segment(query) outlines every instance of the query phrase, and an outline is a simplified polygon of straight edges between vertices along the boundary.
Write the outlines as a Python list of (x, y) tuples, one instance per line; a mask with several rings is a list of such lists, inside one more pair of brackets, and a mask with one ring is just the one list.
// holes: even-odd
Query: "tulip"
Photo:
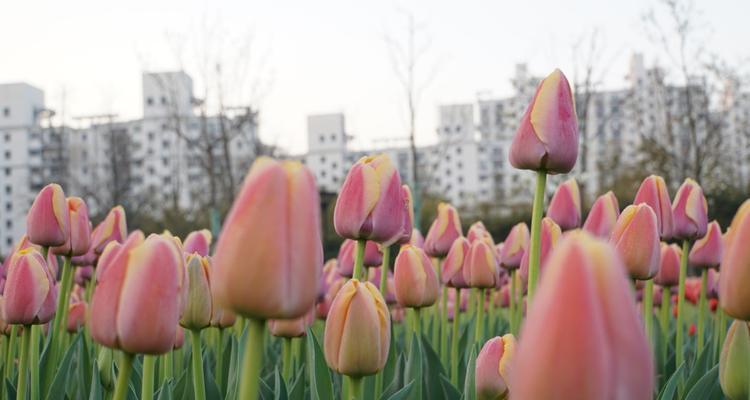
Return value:
[[(613, 192), (610, 191), (605, 194), (598, 197), (591, 209), (583, 226), (583, 230), (601, 238), (605, 239), (609, 238), (620, 214), (618, 200)], [(671, 216), (671, 207), (669, 210)]]
[(85, 324), (86, 319), (85, 318), (87, 306), (85, 302), (81, 301), (77, 301), (69, 304), (68, 317), (66, 323), (66, 331), (69, 333), (77, 333)]
[(305, 336), (307, 330), (313, 323), (315, 314), (313, 308), (308, 313), (301, 317), (285, 320), (268, 320), (269, 333), (273, 336), (285, 338), (292, 338)]
[(375, 268), (369, 268), (368, 273), (368, 281), (377, 287), (378, 287), (385, 300), (387, 305), (392, 305), (397, 304), (397, 301), (395, 293), (394, 273), (390, 271), (385, 275), (385, 287), (381, 291), (379, 286), (383, 281), (382, 267), (377, 267)]
[(80, 286), (84, 287), (89, 280), (93, 277), (94, 273), (94, 268), (89, 265), (87, 266), (82, 266), (75, 269), (74, 279), (74, 283)]
[[(353, 240), (345, 239), (340, 246), (337, 261), (337, 273), (342, 276), (351, 277), (353, 276), (355, 261), (355, 251), (356, 253), (357, 242)], [(363, 259), (363, 265), (367, 267), (376, 267), (381, 265), (383, 257), (383, 255), (375, 242), (367, 241), (365, 245), (365, 249)]]
[(642, 182), (638, 190), (632, 204), (637, 205), (642, 203), (649, 204), (656, 214), (659, 232), (662, 239), (671, 239), (673, 232), (673, 213), (669, 195), (665, 181), (662, 177), (655, 175), (651, 175)]
[(196, 253), (202, 256), (208, 256), (212, 240), (212, 235), (210, 231), (206, 229), (191, 232), (185, 239), (183, 247), (185, 252), (188, 254)]
[(322, 273), (318, 287), (318, 292), (317, 301), (321, 301), (324, 297), (328, 289), (331, 284), (339, 275), (337, 269), (338, 263), (336, 259), (328, 259), (323, 266)]
[(722, 348), (719, 365), (719, 381), (723, 392), (729, 400), (736, 400), (747, 399), (750, 395), (748, 383), (748, 378), (750, 375), (750, 325), (747, 321), (735, 320), (732, 323), (728, 331)]
[[(555, 222), (549, 218), (545, 217), (541, 222), (540, 245), (541, 243), (540, 260), (540, 272), (544, 269), (548, 256), (559, 240), (562, 234), (560, 227)], [(521, 280), (525, 283), (530, 282), (530, 256), (529, 251), (525, 251), (522, 258), (519, 273)]]
[(71, 264), (75, 266), (92, 266), (96, 264), (97, 260), (97, 254), (95, 250), (90, 241), (90, 246), (86, 253), (82, 255), (76, 256), (71, 257)]
[(529, 231), (527, 225), (522, 222), (517, 224), (513, 227), (504, 241), (504, 245), (500, 254), (500, 266), (509, 270), (514, 270), (519, 268), (523, 254), (528, 246), (529, 238)]
[[(414, 218), (413, 200), (411, 190), (407, 185), (402, 185), (402, 195), (404, 210), (402, 213), (403, 219), (401, 231), (401, 235), (397, 239), (394, 244), (402, 245), (411, 242), (412, 238)], [(392, 243), (384, 243), (384, 247), (389, 247)]]
[(463, 272), (467, 257), (471, 246), (467, 238), (459, 237), (453, 243), (445, 259), (442, 264), (441, 277), (442, 283), (449, 287), (460, 288), (464, 288), (468, 287), (465, 281)]
[(725, 239), (720, 278), (719, 283), (719, 297), (721, 308), (731, 317), (744, 320), (750, 320), (750, 293), (747, 289), (747, 284), (750, 280), (750, 246), (748, 245), (750, 236), (750, 200), (746, 200), (739, 209), (733, 219)]
[(70, 236), (70, 219), (68, 207), (63, 189), (58, 184), (49, 184), (40, 191), (31, 206), (27, 215), (27, 233), (30, 241), (36, 245), (47, 247), (64, 245)]
[(462, 272), (465, 281), (469, 287), (478, 288), (491, 288), (495, 287), (499, 276), (497, 261), (492, 247), (484, 241), (477, 241), (472, 243)]
[(459, 216), (457, 210), (452, 206), (446, 203), (441, 203), (438, 205), (437, 216), (429, 228), (424, 244), (424, 248), (429, 257), (445, 257), (456, 239), (462, 236), (462, 228)]
[(209, 259), (196, 253), (191, 253), (186, 258), (185, 262), (186, 266), (188, 290), (187, 299), (179, 323), (182, 327), (192, 330), (200, 330), (210, 325), (213, 307), (212, 302), (212, 296), (210, 288)]
[[(654, 391), (654, 368), (649, 345), (641, 328), (625, 269), (616, 251), (611, 245), (584, 232), (575, 232), (565, 236), (550, 256), (535, 301), (531, 304), (514, 360), (509, 385), (513, 397), (520, 399), (650, 399)], [(554, 340), (550, 340), (550, 332), (555, 332)]]
[(80, 256), (85, 255), (88, 251), (90, 246), (91, 224), (89, 220), (88, 211), (86, 204), (80, 197), (70, 197), (66, 199), (69, 218), (69, 225), (70, 233), (63, 245), (55, 247), (51, 249), (54, 254), (73, 256)]
[(678, 285), (679, 279), (680, 247), (675, 244), (668, 245), (665, 243), (661, 243), (660, 248), (660, 258), (659, 271), (653, 278), (655, 283), (661, 286), (669, 287)]
[(353, 165), (346, 177), (336, 202), (334, 213), (334, 228), (339, 235), (345, 238), (357, 240), (366, 239), (381, 243), (391, 243), (401, 237), (405, 210), (400, 177), (389, 156), (385, 154), (363, 157)]
[(103, 221), (92, 230), (91, 245), (97, 254), (101, 254), (108, 243), (112, 241), (123, 243), (127, 236), (127, 225), (125, 212), (123, 206), (116, 206), (111, 209)]
[(722, 244), (722, 236), (721, 229), (718, 222), (714, 221), (708, 224), (706, 235), (696, 241), (691, 250), (689, 256), (689, 264), (695, 268), (717, 268), (721, 262), (721, 257), (723, 249)]
[(425, 240), (423, 236), (419, 230), (417, 228), (413, 228), (412, 233), (411, 240), (410, 238), (409, 244), (422, 248), (424, 248)]
[(684, 240), (692, 240), (703, 237), (706, 234), (708, 222), (707, 217), (707, 203), (702, 190), (698, 183), (693, 180), (688, 178), (680, 187), (674, 199), (672, 207), (674, 228), (673, 235), (674, 238)]
[(493, 247), (495, 246), (493, 238), (484, 225), (480, 220), (471, 225), (468, 231), (466, 236), (470, 243), (472, 243), (478, 240), (483, 240), (489, 245)]
[(316, 308), (316, 316), (321, 319), (326, 319), (330, 310), (331, 305), (337, 294), (347, 281), (347, 278), (337, 275), (328, 288), (328, 290), (322, 301), (319, 302)]
[(547, 216), (557, 223), (563, 231), (574, 229), (580, 227), (581, 223), (581, 200), (579, 187), (575, 179), (571, 178), (560, 185), (555, 192), (550, 202), (547, 212)]
[(618, 219), (611, 236), (610, 241), (619, 252), (630, 275), (635, 279), (646, 280), (650, 279), (658, 272), (660, 257), (660, 244), (656, 216), (651, 207), (645, 204), (627, 206)]
[(560, 70), (556, 69), (540, 83), (532, 100), (523, 116), (519, 127), (513, 139), (509, 157), (511, 165), (515, 168), (556, 173), (569, 173), (573, 168), (577, 159), (578, 149), (578, 131), (575, 104), (570, 86), (566, 77)]
[(51, 320), (54, 315), (57, 296), (57, 288), (53, 277), (42, 256), (33, 246), (16, 252), (12, 255), (8, 270), (5, 288), (3, 309), (5, 321), (10, 324), (27, 325), (45, 324)]
[(417, 247), (409, 245), (404, 245), (401, 249), (395, 261), (394, 271), (394, 277), (395, 295), (398, 302), (402, 307), (415, 308), (419, 308), (431, 306), (437, 301), (439, 290), (439, 284), (432, 263), (423, 250)]
[(353, 377), (360, 377), (377, 373), (385, 366), (389, 350), (390, 340), (390, 319), (388, 310), (384, 300), (376, 287), (367, 281), (363, 283), (356, 279), (351, 279), (343, 286), (334, 299), (329, 312), (324, 334), (324, 351), (326, 361), (329, 367), (339, 373)]
[(509, 388), (507, 384), (516, 345), (516, 338), (511, 334), (507, 334), (501, 337), (497, 336), (487, 341), (483, 346), (476, 359), (475, 376), (475, 383), (476, 395), (478, 400), (489, 400), (506, 399), (508, 396)]

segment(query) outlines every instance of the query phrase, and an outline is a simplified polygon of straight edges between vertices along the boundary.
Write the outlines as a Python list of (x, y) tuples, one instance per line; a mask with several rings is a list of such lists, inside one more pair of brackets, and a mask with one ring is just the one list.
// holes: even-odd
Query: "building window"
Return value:
[(4, 117), (9, 117), (10, 115), (10, 108), (8, 107), (4, 107), (3, 112)]
[(148, 132), (147, 136), (149, 141), (153, 141), (154, 137), (154, 133), (152, 132)]
[(6, 223), (6, 228), (8, 229), (12, 229), (13, 223), (13, 221), (11, 220), (7, 220)]
[(6, 142), (10, 142), (11, 138), (9, 133), (5, 133), (4, 136), (4, 141)]
[(153, 98), (151, 97), (147, 97), (146, 101), (148, 106), (152, 106), (153, 104)]
[(325, 137), (324, 135), (320, 135), (319, 138), (319, 142), (323, 143), (325, 141)]
[(9, 151), (5, 151), (4, 156), (5, 159), (8, 160), (9, 160), (11, 156), (11, 152)]
[(5, 188), (5, 193), (7, 194), (11, 194), (12, 192), (12, 186), (8, 185)]
[(331, 141), (335, 141), (336, 139), (336, 134), (331, 134), (331, 138), (330, 136)]
[(168, 159), (166, 158), (162, 158), (162, 163), (164, 166), (168, 166)]
[(6, 203), (5, 207), (6, 211), (12, 211), (12, 203), (8, 202), (9, 203)]
[(167, 100), (165, 96), (162, 96), (161, 99), (161, 103), (162, 105), (166, 105), (167, 104)]
[(12, 239), (11, 237), (7, 237), (6, 240), (6, 245), (8, 246), (12, 246), (13, 242), (12, 243)]
[(9, 168), (5, 168), (5, 174), (6, 176), (10, 176), (11, 174), (11, 169)]

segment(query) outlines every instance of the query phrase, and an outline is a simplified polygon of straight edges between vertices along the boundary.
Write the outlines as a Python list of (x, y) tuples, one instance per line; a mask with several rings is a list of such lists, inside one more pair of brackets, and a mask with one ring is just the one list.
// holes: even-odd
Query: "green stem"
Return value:
[(475, 343), (480, 343), (483, 337), (484, 311), (484, 289), (473, 289), (476, 299), (476, 323), (475, 338)]
[(519, 335), (518, 334), (515, 305), (516, 305), (516, 269), (510, 270), (510, 282), (509, 305), (509, 317), (510, 327), (511, 333), (515, 336)]
[(355, 279), (364, 280), (363, 274), (364, 272), (363, 261), (366, 245), (366, 240), (359, 239), (356, 243), (356, 249), (355, 254), (353, 271), (352, 278)]
[(719, 305), (717, 308), (717, 312), (719, 320), (719, 330), (717, 334), (719, 339), (719, 343), (718, 346), (720, 352), (723, 347), (726, 333), (726, 324), (727, 326), (726, 314)]
[(546, 171), (537, 171), (535, 195), (534, 196), (532, 213), (529, 264), (527, 302), (530, 304), (536, 291), (540, 265), (541, 249), (541, 223), (545, 200), (546, 175)]
[(71, 258), (66, 255), (62, 268), (62, 277), (60, 286), (61, 290), (58, 295), (58, 299), (55, 317), (55, 331), (53, 334), (57, 338), (63, 335), (67, 323), (68, 307), (68, 303), (72, 286), (73, 267), (71, 265)]
[(218, 328), (219, 332), (218, 334), (219, 338), (218, 341), (219, 343), (216, 355), (216, 369), (215, 373), (219, 388), (224, 388), (224, 346), (225, 328)]
[[(10, 338), (4, 336), (0, 336), (0, 341), (2, 341), (2, 356), (0, 359), (5, 360), (9, 351), (9, 342)], [(1, 366), (0, 367), (1, 370), (7, 369), (9, 366), (9, 364), (5, 364)], [(0, 375), (1, 376), (5, 376), (3, 371), (3, 375)]]
[(653, 339), (653, 287), (654, 283), (652, 278), (646, 281), (646, 282), (643, 294), (643, 316), (645, 324), (645, 330), (648, 342), (653, 347), (654, 344)]
[(292, 359), (291, 338), (284, 337), (282, 340), (282, 356), (283, 360), (282, 369), (282, 373), (284, 380), (288, 387), (291, 383), (292, 367)]
[(696, 356), (702, 353), (704, 347), (704, 343), (705, 335), (704, 337), (707, 302), (707, 269), (702, 269), (701, 274), (701, 283), (699, 301), (698, 309), (699, 313), (697, 328)]
[[(414, 332), (416, 333), (416, 337), (417, 343), (412, 343), (412, 346), (421, 346), (422, 335), (421, 326), (421, 308), (414, 308)], [(415, 399), (422, 399), (422, 386), (420, 381), (414, 382), (414, 387), (413, 391)], [(422, 364), (422, 359), (418, 360), (420, 367), (420, 371)]]
[(451, 347), (451, 355), (450, 359), (451, 365), (451, 382), (454, 386), (458, 387), (458, 351), (460, 315), (460, 288), (454, 288), (455, 298), (453, 311), (454, 311), (452, 324)]
[(488, 331), (491, 338), (495, 328), (495, 309), (494, 292), (493, 294), (494, 288), (488, 288), (487, 291), (489, 300), (488, 307)]
[(27, 397), (27, 392), (28, 386), (27, 382), (29, 359), (29, 350), (31, 339), (31, 325), (26, 325), (23, 329), (23, 333), (21, 345), (21, 353), (19, 366), (18, 370), (17, 399), (25, 400)]
[(36, 400), (40, 399), (39, 390), (40, 392), (40, 377), (39, 370), (40, 364), (39, 360), (40, 356), (39, 350), (41, 334), (41, 325), (31, 325), (31, 342), (29, 348), (30, 353), (29, 356), (29, 366), (31, 374), (30, 385), (30, 391), (32, 400)]
[(141, 395), (141, 400), (152, 400), (154, 393), (154, 374), (155, 368), (156, 356), (152, 355), (144, 355), (143, 360), (142, 378)]
[(447, 366), (448, 360), (448, 330), (447, 332), (448, 323), (447, 306), (448, 288), (444, 286), (442, 289), (441, 308), (440, 317), (441, 315), (440, 328), (441, 326), (440, 345), (440, 351), (441, 361), (444, 366)]
[(413, 326), (414, 332), (417, 336), (417, 340), (421, 340), (421, 317), (420, 308), (414, 308), (413, 311)]
[(87, 303), (90, 303), (93, 293), (95, 285), (95, 279), (96, 279), (93, 275), (86, 283), (85, 291), (84, 296), (86, 300)]
[(245, 400), (257, 400), (259, 397), (259, 390), (260, 376), (263, 363), (263, 341), (265, 326), (265, 321), (253, 318), (247, 318), (248, 327), (248, 331), (245, 343), (243, 360), (242, 375), (240, 382), (240, 387), (239, 398)]
[(117, 381), (114, 395), (112, 400), (124, 400), (127, 398), (129, 381), (132, 370), (132, 367), (134, 355), (129, 353), (123, 353), (120, 362)]
[[(685, 289), (685, 282), (687, 270), (687, 265), (690, 245), (688, 240), (683, 240), (682, 247), (682, 252), (680, 264), (679, 275), (678, 301), (677, 308), (678, 312), (676, 326), (675, 355), (675, 368), (679, 367), (684, 361), (684, 349), (683, 344), (684, 338), (684, 325), (683, 327), (684, 315)], [(681, 396), (683, 389), (682, 379), (680, 379), (679, 392)]]
[(390, 262), (390, 246), (385, 246), (382, 250), (382, 262), (380, 271), (381, 273), (380, 279), (379, 286), (380, 291), (385, 299), (387, 288), (387, 280)]
[(364, 395), (362, 381), (363, 383), (363, 377), (348, 377), (350, 382), (349, 389), (349, 398), (353, 400), (359, 400), (363, 399)]
[[(9, 348), (6, 354), (4, 376), (5, 379), (10, 379), (11, 377), (12, 366), (14, 365), (15, 356), (16, 344), (18, 333), (18, 325), (12, 325), (11, 327), (9, 339)], [(0, 394), (4, 391), (0, 390)]]
[(191, 338), (192, 362), (192, 368), (194, 391), (196, 400), (205, 400), (206, 396), (204, 378), (203, 361), (201, 345), (200, 330), (190, 330)]
[(669, 332), (669, 311), (671, 304), (671, 295), (669, 287), (662, 287), (662, 300), (660, 312), (660, 323), (662, 330), (661, 362), (663, 366), (667, 361), (667, 355)]

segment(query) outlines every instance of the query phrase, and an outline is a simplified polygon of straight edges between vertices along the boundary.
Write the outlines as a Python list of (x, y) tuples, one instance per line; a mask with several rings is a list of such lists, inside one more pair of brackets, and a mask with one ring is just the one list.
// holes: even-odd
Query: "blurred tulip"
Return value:
[[(323, 262), (323, 254), (320, 229), (320, 205), (318, 191), (312, 174), (301, 163), (293, 161), (278, 161), (265, 157), (259, 157), (254, 163), (225, 221), (222, 233), (216, 246), (212, 276), (217, 299), (220, 305), (246, 317), (258, 319), (290, 319), (302, 316), (314, 305)], [(252, 290), (248, 290), (248, 283), (252, 284)]]
[[(592, 207), (583, 226), (584, 230), (598, 237), (605, 239), (609, 238), (620, 214), (618, 200), (613, 192), (609, 191), (603, 195), (599, 196)], [(670, 210), (670, 216), (671, 214), (671, 207)]]
[(561, 230), (565, 231), (581, 227), (581, 200), (579, 187), (575, 179), (571, 178), (558, 186), (551, 200), (547, 210), (547, 216), (560, 226)]
[(326, 319), (332, 303), (339, 291), (349, 279), (338, 275), (337, 276), (330, 285), (326, 294), (323, 300), (318, 302), (316, 309), (316, 317), (322, 319)]
[(650, 279), (658, 272), (660, 260), (660, 244), (656, 216), (652, 208), (646, 204), (627, 206), (618, 219), (609, 241), (614, 245), (621, 257), (631, 277), (635, 279), (644, 280)]
[(305, 336), (307, 329), (311, 326), (314, 321), (315, 314), (315, 310), (311, 309), (308, 313), (301, 317), (287, 320), (269, 320), (268, 325), (271, 336), (292, 338)]
[(42, 256), (33, 246), (13, 253), (8, 269), (4, 295), (4, 318), (7, 323), (20, 325), (45, 324), (51, 320), (55, 312), (58, 290), (53, 277)]
[(403, 219), (400, 236), (396, 239), (394, 243), (384, 243), (383, 246), (389, 246), (392, 244), (402, 245), (410, 242), (412, 238), (414, 219), (414, 214), (412, 194), (410, 188), (406, 185), (402, 185), (402, 198), (404, 210), (403, 214)]
[(74, 256), (81, 256), (86, 254), (90, 247), (91, 225), (88, 214), (88, 209), (85, 202), (80, 197), (70, 197), (66, 199), (66, 205), (68, 210), (70, 234), (64, 244), (50, 249), (54, 254)]
[(661, 286), (670, 287), (678, 285), (679, 281), (679, 274), (681, 251), (680, 247), (675, 244), (668, 245), (665, 243), (661, 243), (660, 248), (660, 257), (659, 270), (654, 277), (654, 283)]
[(108, 243), (112, 241), (121, 243), (125, 241), (128, 235), (125, 211), (122, 206), (114, 206), (109, 212), (103, 221), (92, 230), (91, 245), (97, 254), (101, 254)]
[(669, 195), (665, 181), (661, 176), (651, 175), (642, 182), (637, 192), (633, 202), (634, 205), (645, 203), (651, 206), (656, 215), (659, 233), (662, 240), (670, 239), (673, 234), (673, 213)]
[[(522, 337), (515, 355), (509, 385), (513, 399), (651, 399), (654, 391), (654, 366), (649, 345), (640, 322), (626, 274), (626, 270), (615, 250), (611, 245), (584, 232), (574, 232), (567, 235), (553, 251), (547, 263), (546, 271), (541, 277), (540, 286), (521, 331)], [(554, 340), (550, 340), (550, 333), (555, 331)]]
[(500, 262), (500, 266), (506, 269), (511, 270), (519, 268), (524, 253), (529, 243), (529, 230), (527, 224), (522, 222), (515, 225), (511, 230), (503, 243), (504, 243), (502, 250), (499, 257)]
[(90, 266), (83, 266), (75, 268), (74, 281), (77, 285), (85, 286), (88, 281), (93, 278), (94, 272), (94, 267)]
[(706, 235), (695, 241), (689, 254), (689, 264), (695, 268), (718, 268), (720, 263), (723, 250), (721, 229), (717, 221), (712, 221), (708, 226)]
[(445, 257), (456, 239), (462, 236), (462, 228), (460, 219), (457, 210), (452, 206), (446, 203), (440, 203), (438, 206), (436, 219), (434, 220), (429, 229), (424, 244), (424, 249), (429, 257)]
[(490, 246), (494, 247), (494, 240), (489, 232), (481, 221), (478, 221), (471, 225), (468, 231), (466, 236), (470, 243), (472, 243), (478, 240), (482, 240), (486, 242)]
[(85, 325), (86, 319), (86, 314), (87, 306), (85, 302), (81, 301), (77, 301), (70, 304), (69, 306), (67, 323), (66, 324), (66, 331), (69, 333), (76, 333)]
[[(397, 301), (395, 293), (395, 289), (394, 274), (389, 269), (386, 279), (386, 288), (385, 293), (381, 293), (385, 300), (387, 305), (397, 304)], [(379, 288), (381, 276), (381, 271), (382, 267), (368, 268), (368, 281)]]
[(99, 281), (92, 298), (87, 322), (92, 338), (101, 345), (130, 353), (161, 354), (168, 352), (173, 348), (178, 322), (184, 303), (183, 294), (186, 283), (184, 257), (181, 251), (174, 242), (165, 236), (152, 234), (147, 239), (139, 230), (130, 235), (124, 244), (120, 245), (113, 244), (107, 247), (113, 252), (106, 268), (99, 277)]
[(471, 246), (467, 238), (462, 237), (458, 237), (451, 246), (450, 250), (442, 263), (441, 278), (442, 283), (449, 287), (460, 288), (464, 288), (468, 287), (464, 278), (463, 270), (464, 270)]
[(465, 263), (463, 270), (463, 278), (468, 286), (474, 288), (491, 288), (495, 287), (499, 276), (499, 272), (497, 263), (493, 248), (489, 244), (482, 240), (477, 240), (471, 244)]
[(750, 290), (747, 290), (747, 282), (750, 282), (750, 233), (750, 200), (746, 200), (739, 209), (733, 219), (725, 237), (719, 287), (719, 298), (722, 309), (731, 317), (744, 320), (750, 320)]
[(708, 222), (707, 213), (707, 202), (702, 190), (698, 183), (688, 177), (680, 187), (674, 199), (672, 208), (673, 216), (673, 237), (680, 240), (689, 239), (691, 240), (701, 238), (706, 234)]
[(71, 257), (71, 264), (75, 266), (91, 266), (96, 265), (97, 259), (97, 253), (93, 250), (95, 250), (91, 242), (89, 248), (85, 254), (79, 256), (75, 256)]
[(363, 283), (355, 279), (351, 279), (339, 291), (331, 306), (325, 327), (324, 338), (324, 350), (326, 362), (330, 368), (341, 374), (356, 377), (375, 374), (383, 368), (387, 359), (390, 343), (390, 318), (388, 309), (381, 295), (376, 287), (368, 282)]
[(212, 235), (208, 228), (196, 231), (190, 232), (185, 239), (183, 246), (185, 253), (189, 254), (196, 253), (204, 257), (209, 255), (209, 252), (212, 241)]
[(423, 236), (419, 230), (417, 228), (413, 228), (412, 233), (411, 240), (410, 238), (409, 244), (422, 248), (424, 248), (425, 240)]
[(210, 261), (208, 257), (202, 256), (197, 253), (191, 253), (186, 256), (185, 264), (186, 266), (187, 288), (187, 300), (178, 324), (185, 328), (192, 330), (200, 330), (210, 325), (213, 307), (212, 302), (212, 296), (210, 288)]
[(750, 395), (748, 383), (748, 376), (750, 376), (750, 325), (747, 321), (736, 320), (732, 322), (726, 336), (721, 353), (719, 365), (719, 379), (722, 390), (729, 400), (734, 400), (747, 399)]
[(577, 119), (573, 95), (567, 79), (561, 70), (557, 69), (540, 82), (534, 96), (524, 114), (519, 127), (513, 139), (509, 157), (511, 165), (518, 169), (525, 169), (555, 173), (567, 173), (572, 170), (576, 162), (579, 145)]
[(408, 308), (417, 308), (432, 306), (437, 300), (439, 292), (439, 286), (436, 274), (432, 263), (423, 250), (417, 247), (409, 245), (403, 245), (395, 261), (394, 270), (394, 275), (395, 295), (398, 302), (401, 306)]
[(183, 327), (179, 326), (177, 326), (175, 331), (175, 335), (173, 344), (172, 349), (175, 350), (183, 348), (185, 336), (185, 331)]
[[(357, 241), (348, 239), (345, 239), (340, 246), (337, 261), (337, 270), (338, 274), (351, 278), (353, 274)], [(366, 241), (365, 250), (363, 261), (363, 265), (366, 267), (379, 267), (382, 263), (382, 253), (378, 246), (378, 244), (372, 241)]]
[(336, 259), (330, 259), (324, 264), (320, 280), (320, 284), (318, 286), (318, 290), (317, 301), (321, 301), (324, 297), (329, 287), (334, 280), (339, 276), (337, 269), (338, 264)]
[(385, 154), (363, 157), (353, 165), (346, 177), (336, 202), (334, 213), (334, 228), (339, 235), (345, 238), (358, 240), (365, 239), (381, 243), (391, 243), (401, 237), (405, 210), (400, 178), (399, 174), (389, 156)]
[[(556, 245), (562, 235), (560, 227), (553, 221), (550, 218), (546, 217), (542, 219), (541, 225), (540, 244), (540, 276), (543, 273), (548, 255)], [(529, 251), (524, 251), (519, 272), (522, 281), (524, 285), (528, 283), (529, 260)]]
[(507, 334), (501, 337), (497, 336), (487, 341), (483, 346), (476, 358), (475, 377), (476, 398), (479, 400), (491, 400), (504, 399), (508, 398), (509, 387), (507, 383), (516, 345), (516, 338), (511, 334)]
[(38, 193), (27, 214), (27, 234), (30, 241), (35, 244), (46, 247), (59, 246), (65, 244), (70, 235), (70, 217), (65, 195), (62, 188), (57, 184), (48, 184)]

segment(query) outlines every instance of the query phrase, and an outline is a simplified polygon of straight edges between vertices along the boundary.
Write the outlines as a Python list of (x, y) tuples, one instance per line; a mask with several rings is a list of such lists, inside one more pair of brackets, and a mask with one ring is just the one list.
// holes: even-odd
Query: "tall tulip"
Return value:
[(618, 201), (614, 193), (611, 190), (603, 195), (599, 196), (593, 205), (589, 213), (583, 226), (583, 230), (604, 239), (608, 239), (616, 223), (620, 213)]
[(70, 220), (68, 208), (65, 195), (62, 188), (57, 184), (48, 184), (38, 193), (27, 214), (27, 232), (29, 240), (33, 243), (45, 247), (59, 246), (64, 244), (69, 239), (70, 233)]
[(395, 295), (398, 302), (401, 306), (409, 308), (419, 308), (431, 306), (437, 301), (439, 286), (437, 278), (432, 263), (423, 250), (417, 247), (409, 245), (404, 245), (401, 249), (395, 261), (394, 272)]
[[(629, 286), (625, 269), (616, 251), (611, 245), (584, 232), (575, 232), (565, 236), (550, 256), (545, 273), (542, 277), (537, 298), (530, 307), (515, 356), (509, 384), (513, 398), (524, 399), (651, 399), (654, 388), (654, 368), (649, 345), (639, 323), (632, 292)], [(550, 341), (550, 332), (555, 332), (555, 339)]]
[(429, 228), (424, 244), (424, 248), (427, 254), (431, 257), (445, 257), (448, 253), (455, 240), (463, 235), (461, 223), (458, 212), (454, 207), (446, 203), (439, 203), (437, 211), (437, 216)]
[(550, 201), (547, 211), (547, 216), (557, 223), (563, 231), (579, 228), (581, 224), (581, 199), (579, 187), (575, 179), (571, 178), (559, 185)]
[(719, 300), (722, 309), (731, 317), (744, 320), (750, 320), (750, 293), (747, 289), (747, 284), (750, 280), (750, 248), (748, 244), (750, 240), (750, 200), (746, 200), (741, 206), (735, 215), (725, 237), (719, 287)]
[(483, 346), (476, 359), (475, 376), (475, 382), (476, 398), (479, 400), (491, 400), (504, 399), (508, 398), (509, 392), (508, 380), (510, 375), (516, 344), (516, 338), (511, 334), (507, 334), (501, 337), (497, 336), (487, 341)]
[(750, 387), (748, 384), (748, 376), (750, 376), (750, 325), (747, 321), (735, 320), (731, 325), (726, 336), (721, 353), (719, 365), (719, 380), (722, 390), (729, 400), (742, 400), (747, 399), (750, 394)]
[(642, 182), (638, 190), (632, 204), (637, 205), (642, 203), (649, 204), (656, 214), (659, 232), (662, 239), (670, 239), (673, 234), (673, 214), (669, 195), (665, 181), (661, 176), (655, 175), (651, 175)]

